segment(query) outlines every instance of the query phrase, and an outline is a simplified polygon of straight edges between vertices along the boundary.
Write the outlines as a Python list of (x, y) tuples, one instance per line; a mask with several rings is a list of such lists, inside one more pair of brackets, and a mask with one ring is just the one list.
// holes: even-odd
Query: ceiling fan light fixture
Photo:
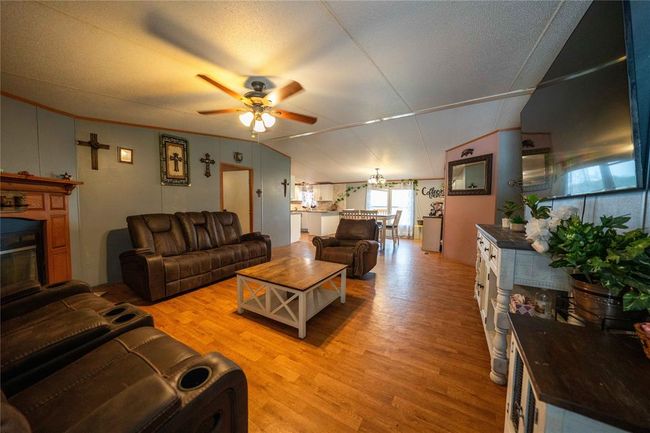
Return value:
[(270, 128), (274, 125), (276, 121), (275, 117), (270, 114), (265, 112), (261, 116), (261, 118), (266, 128)]
[(266, 131), (266, 128), (263, 121), (259, 119), (256, 119), (254, 123), (253, 131), (258, 133), (262, 133)]
[(255, 116), (254, 116), (253, 112), (249, 111), (246, 112), (241, 114), (239, 117), (240, 122), (245, 126), (248, 127), (250, 126)]

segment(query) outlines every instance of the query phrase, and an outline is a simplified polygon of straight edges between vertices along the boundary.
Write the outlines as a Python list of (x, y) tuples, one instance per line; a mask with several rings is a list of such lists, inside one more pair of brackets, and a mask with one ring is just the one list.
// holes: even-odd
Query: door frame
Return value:
[(250, 167), (237, 165), (226, 163), (220, 162), (220, 209), (223, 210), (224, 208), (224, 203), (223, 174), (224, 172), (233, 171), (249, 171), (249, 220), (250, 222), (249, 227), (251, 232), (254, 232), (254, 203), (253, 196), (254, 174), (254, 170)]

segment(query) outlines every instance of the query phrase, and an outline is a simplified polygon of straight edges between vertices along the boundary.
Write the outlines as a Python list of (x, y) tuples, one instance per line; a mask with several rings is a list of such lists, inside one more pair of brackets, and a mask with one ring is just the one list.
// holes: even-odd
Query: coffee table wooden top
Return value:
[(237, 271), (237, 274), (243, 276), (293, 289), (304, 291), (317, 284), (324, 281), (340, 272), (347, 267), (346, 265), (300, 257), (284, 257), (286, 258), (275, 259), (265, 263)]

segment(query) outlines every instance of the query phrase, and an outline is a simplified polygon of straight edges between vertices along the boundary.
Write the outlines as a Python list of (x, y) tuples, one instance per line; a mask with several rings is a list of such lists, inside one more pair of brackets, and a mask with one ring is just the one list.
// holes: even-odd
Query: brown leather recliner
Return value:
[(143, 298), (154, 301), (209, 284), (234, 275), (237, 270), (269, 261), (271, 257), (271, 241), (269, 236), (256, 232), (242, 235), (239, 220), (235, 213), (227, 212), (208, 212), (204, 211), (169, 214), (156, 214), (129, 216), (127, 222), (134, 249), (122, 253), (120, 257), (123, 281)]
[(123, 334), (97, 348), (81, 358), (7, 399), (3, 392), (0, 411), (2, 431), (25, 432), (107, 433), (112, 432), (176, 432), (197, 433), (202, 432), (247, 433), (247, 382), (243, 371), (233, 362), (217, 353), (210, 353), (203, 356), (160, 331), (149, 327), (142, 327)]
[[(17, 291), (12, 288), (12, 300), (4, 296), (0, 309), (1, 314), (0, 347), (0, 378), (4, 392), (11, 395), (43, 378), (59, 368), (72, 362), (93, 349), (121, 334), (137, 327), (154, 325), (152, 316), (132, 305), (126, 303), (117, 305), (91, 292), (90, 287), (84, 282), (73, 280), (42, 287), (36, 282), (29, 281), (24, 284), (21, 297), (16, 295)], [(0, 291), (6, 293), (4, 285)]]
[(378, 240), (379, 230), (375, 219), (361, 220), (341, 219), (334, 238), (315, 236), (312, 243), (316, 246), (316, 260), (320, 260), (344, 264), (348, 265), (347, 274), (352, 277), (361, 277), (370, 271), (376, 265), (379, 246)]

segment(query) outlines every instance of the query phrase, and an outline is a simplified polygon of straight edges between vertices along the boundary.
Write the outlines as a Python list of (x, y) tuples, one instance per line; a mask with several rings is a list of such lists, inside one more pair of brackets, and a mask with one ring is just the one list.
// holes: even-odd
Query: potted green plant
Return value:
[(524, 232), (525, 228), (526, 221), (522, 216), (517, 214), (517, 215), (512, 216), (510, 219), (510, 229), (514, 232)]
[(541, 198), (534, 194), (532, 194), (527, 196), (523, 196), (523, 201), (525, 205), (529, 208), (531, 213), (531, 217), (535, 219), (548, 219), (550, 215), (551, 208), (550, 206), (542, 205), (541, 203), (548, 199), (544, 198)]
[(506, 229), (510, 228), (510, 218), (523, 207), (513, 201), (509, 200), (505, 201), (502, 208), (498, 209), (499, 211), (503, 212), (504, 216), (502, 219), (502, 228)]
[(640, 229), (620, 233), (617, 231), (627, 229), (628, 216), (613, 217), (609, 216), (601, 217), (600, 224), (584, 223), (578, 216), (574, 215), (560, 223), (552, 233), (549, 242), (549, 251), (553, 259), (550, 266), (557, 268), (567, 268), (571, 274), (574, 299), (580, 315), (589, 321), (601, 324), (604, 318), (633, 321), (639, 319), (650, 311), (650, 237)]

